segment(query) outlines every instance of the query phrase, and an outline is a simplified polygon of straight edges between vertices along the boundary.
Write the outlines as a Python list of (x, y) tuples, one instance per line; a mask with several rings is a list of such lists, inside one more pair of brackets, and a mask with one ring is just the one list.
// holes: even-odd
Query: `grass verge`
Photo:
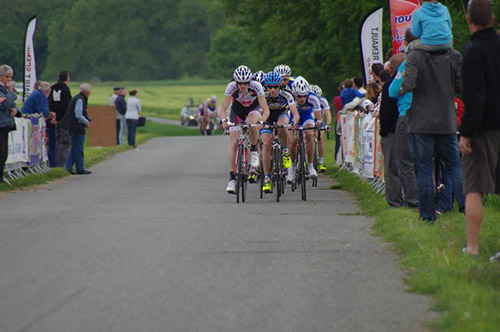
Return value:
[[(155, 137), (168, 136), (190, 136), (199, 135), (199, 131), (185, 128), (180, 126), (154, 123), (147, 120), (147, 126), (138, 129), (136, 141), (138, 145), (142, 144)], [(16, 180), (11, 180), (11, 186), (4, 183), (0, 184), (0, 192), (6, 192), (29, 188), (45, 184), (49, 182), (69, 176), (68, 172), (61, 168), (52, 168), (47, 173), (39, 174), (32, 174)], [(101, 147), (90, 147), (86, 144), (85, 149), (85, 165), (88, 168), (112, 156), (117, 153), (132, 149), (127, 146)]]
[(334, 140), (326, 142), (328, 174), (336, 179), (342, 189), (352, 194), (358, 201), (365, 214), (376, 218), (372, 228), (375, 234), (382, 237), (391, 244), (392, 249), (399, 254), (401, 267), (408, 273), (406, 282), (409, 291), (433, 296), (434, 302), (432, 310), (442, 313), (437, 320), (428, 324), (439, 331), (499, 331), (500, 317), (498, 310), (500, 306), (500, 264), (490, 263), (487, 258), (500, 249), (500, 213), (498, 197), (492, 196), (486, 200), (485, 215), (481, 229), (480, 249), (482, 254), (476, 259), (462, 253), (461, 249), (466, 243), (466, 236), (464, 216), (456, 211), (439, 216), (435, 225), (431, 226), (418, 220), (418, 211), (400, 208), (390, 208), (385, 201), (385, 197), (374, 193), (369, 184), (352, 174), (336, 167), (333, 160)]

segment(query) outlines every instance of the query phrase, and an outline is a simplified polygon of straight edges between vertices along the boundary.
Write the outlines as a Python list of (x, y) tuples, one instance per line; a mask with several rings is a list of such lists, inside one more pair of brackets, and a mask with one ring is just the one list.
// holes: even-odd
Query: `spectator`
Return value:
[[(390, 80), (391, 76), (389, 72), (390, 71), (388, 71), (384, 69), (385, 70), (383, 70), (379, 72), (379, 76), (380, 84), (382, 85), (386, 82)], [(389, 67), (390, 69), (390, 64)]]
[[(467, 20), (472, 36), (472, 46), (466, 51), (463, 66), (464, 91), (463, 93), (465, 108), (460, 129), (460, 150), (464, 155), (464, 189), (466, 196), (465, 214), (467, 234), (467, 245), (464, 252), (473, 255), (479, 255), (479, 235), (483, 212), (482, 198), (485, 193), (500, 193), (500, 103), (497, 95), (500, 88), (498, 77), (500, 70), (500, 38), (493, 28), (494, 15), (491, 2), (487, 0), (475, 0), (468, 3)], [(490, 259), (500, 261), (500, 253)]]
[(140, 101), (137, 97), (137, 90), (133, 90), (129, 92), (130, 96), (127, 102), (127, 110), (125, 115), (126, 119), (128, 135), (128, 145), (136, 148), (135, 140), (137, 127), (139, 120), (139, 114), (142, 110)]
[(343, 89), (340, 95), (340, 99), (342, 103), (344, 106), (349, 103), (353, 101), (356, 97), (364, 98), (367, 94), (361, 94), (358, 90), (354, 88), (354, 84), (353, 80), (349, 79), (343, 82)]
[(7, 89), (7, 85), (12, 81), (13, 73), (13, 69), (7, 65), (2, 65), (0, 68), (0, 183), (2, 183), (4, 170), (8, 155), (8, 145), (9, 133), (11, 130), (15, 130), (15, 123), (13, 117), (19, 113), (16, 104), (15, 106), (16, 95)]
[(413, 91), (413, 101), (407, 117), (408, 130), (412, 135), (414, 154), (417, 170), (417, 181), (419, 196), (419, 204), (420, 218), (432, 224), (436, 221), (435, 202), (435, 189), (433, 176), (434, 164), (433, 159), (436, 147), (439, 155), (443, 158), (445, 165), (445, 177), (452, 180), (452, 188), (460, 210), (464, 210), (464, 198), (462, 188), (462, 167), (459, 157), (457, 137), (457, 124), (454, 101), (455, 94), (461, 92), (461, 55), (453, 49), (448, 49), (430, 53), (420, 49), (415, 49), (407, 55), (406, 64), (402, 86), (402, 93)]
[(370, 82), (372, 83), (368, 83), (366, 90), (367, 92), (366, 96), (367, 100), (369, 100), (374, 104), (378, 101), (378, 97), (382, 89), (380, 85), (379, 84), (375, 82)]
[(84, 83), (80, 85), (80, 93), (72, 98), (65, 115), (62, 120), (62, 124), (63, 128), (68, 129), (71, 137), (71, 146), (65, 167), (66, 170), (72, 174), (75, 174), (73, 171), (73, 165), (76, 165), (76, 174), (92, 174), (92, 173), (84, 168), (84, 145), (86, 129), (90, 124), (90, 119), (87, 113), (88, 97), (90, 96), (92, 88), (90, 84)]
[(55, 119), (56, 114), (49, 111), (48, 102), (48, 96), (50, 92), (50, 84), (47, 82), (41, 81), (38, 89), (28, 96), (23, 105), (21, 111), (22, 114), (41, 114), (46, 118)]
[(58, 82), (51, 87), (51, 91), (48, 98), (49, 105), (49, 109), (56, 114), (55, 128), (56, 146), (56, 159), (55, 166), (60, 167), (64, 167), (70, 147), (70, 136), (69, 131), (61, 126), (61, 122), (72, 98), (70, 89), (69, 87), (70, 77), (67, 71), (61, 71), (59, 75)]
[[(403, 78), (403, 74), (406, 60), (403, 60), (394, 79), (389, 87), (389, 96), (397, 100), (398, 108), (398, 116), (396, 125), (395, 152), (395, 158), (397, 162), (397, 166), (400, 179), (404, 194), (405, 205), (413, 208), (418, 206), (418, 190), (415, 169), (415, 165), (413, 149), (411, 137), (408, 132), (407, 119), (407, 112), (410, 108), (412, 103), (413, 93), (410, 91), (400, 96), (400, 91)], [(415, 39), (408, 29), (405, 34), (405, 47)]]
[(438, 0), (421, 0), (422, 6), (418, 9), (414, 11), (411, 29), (411, 34), (417, 38), (420, 38), (410, 45), (410, 48), (416, 48), (427, 51), (437, 51), (451, 48), (451, 45), (453, 37), (451, 29), (452, 27), (452, 21), (447, 7), (438, 2)]
[(341, 100), (340, 95), (342, 93), (344, 86), (343, 82), (342, 81), (339, 85), (338, 89), (339, 95), (335, 96), (333, 101), (336, 111), (335, 121), (336, 125), (335, 126), (337, 129), (335, 133), (336, 142), (335, 151), (335, 159), (337, 162), (337, 157), (340, 147), (341, 142), (340, 139), (340, 135), (338, 132), (340, 131), (340, 127), (339, 122), (340, 114), (343, 108), (343, 104)]
[(354, 89), (354, 95), (356, 97), (349, 102), (347, 99), (345, 104), (344, 102), (344, 108), (347, 110), (352, 110), (359, 106), (364, 102), (366, 95), (366, 91), (363, 86), (364, 84), (364, 80), (360, 77), (356, 77), (353, 79)]
[(120, 127), (119, 125), (118, 140), (118, 144), (120, 145), (124, 145), (124, 136), (126, 124), (126, 120), (125, 115), (127, 108), (127, 103), (125, 99), (126, 94), (127, 92), (126, 90), (123, 86), (120, 90), (118, 95), (115, 101), (115, 104), (117, 112), (117, 117), (119, 121)]
[(380, 122), (380, 129), (381, 143), (384, 160), (384, 171), (386, 191), (385, 189), (386, 200), (389, 205), (393, 207), (402, 207), (406, 205), (402, 194), (402, 188), (398, 171), (396, 155), (395, 135), (396, 125), (398, 117), (398, 108), (397, 101), (389, 96), (389, 87), (396, 76), (399, 67), (404, 59), (404, 54), (397, 54), (392, 57), (390, 61), (391, 78), (383, 84), (379, 116)]
[(379, 84), (380, 84), (380, 80), (378, 74), (379, 76), (380, 71), (384, 69), (383, 64), (379, 63), (373, 63), (371, 67), (372, 77), (373, 75), (373, 81)]
[(109, 101), (109, 106), (111, 106), (115, 107), (116, 123), (116, 130), (117, 144), (119, 144), (119, 137), (120, 127), (121, 123), (119, 118), (120, 114), (118, 112), (116, 108), (116, 104), (115, 103), (118, 96), (119, 94), (120, 96), (120, 87), (115, 87), (113, 90), (113, 94), (110, 96)]

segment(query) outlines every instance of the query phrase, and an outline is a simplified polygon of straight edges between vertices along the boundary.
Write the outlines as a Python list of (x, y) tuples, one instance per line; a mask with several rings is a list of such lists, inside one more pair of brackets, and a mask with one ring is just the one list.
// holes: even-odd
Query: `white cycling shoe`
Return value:
[(288, 170), (287, 178), (287, 182), (290, 183), (290, 184), (295, 182), (296, 178), (296, 171), (294, 167), (290, 167)]
[(309, 177), (312, 179), (314, 179), (318, 177), (316, 170), (315, 170), (313, 165), (309, 165), (308, 168)]
[(230, 194), (235, 194), (236, 192), (236, 181), (234, 180), (230, 180), (227, 186), (226, 191)]
[(257, 168), (259, 165), (259, 153), (256, 151), (252, 151), (251, 154), (250, 162), (250, 166)]

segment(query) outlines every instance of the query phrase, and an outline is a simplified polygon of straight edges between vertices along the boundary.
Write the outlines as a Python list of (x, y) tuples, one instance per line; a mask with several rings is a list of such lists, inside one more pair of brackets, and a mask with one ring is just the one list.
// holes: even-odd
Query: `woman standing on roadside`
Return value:
[(137, 126), (139, 121), (139, 114), (142, 110), (140, 101), (137, 97), (137, 90), (133, 90), (129, 92), (130, 97), (127, 101), (127, 108), (125, 116), (128, 132), (128, 145), (136, 148), (136, 144), (135, 142)]

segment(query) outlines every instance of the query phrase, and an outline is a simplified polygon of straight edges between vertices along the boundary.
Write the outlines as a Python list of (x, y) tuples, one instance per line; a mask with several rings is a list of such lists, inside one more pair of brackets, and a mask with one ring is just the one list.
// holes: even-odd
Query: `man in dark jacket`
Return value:
[(70, 134), (71, 147), (65, 167), (68, 172), (75, 174), (73, 171), (73, 165), (76, 165), (76, 174), (90, 174), (92, 173), (84, 168), (84, 145), (86, 130), (89, 127), (90, 119), (87, 113), (87, 104), (92, 88), (90, 84), (84, 83), (80, 85), (80, 93), (71, 99), (67, 110), (62, 120), (62, 124), (63, 128), (68, 129)]
[[(500, 38), (493, 28), (494, 17), (492, 3), (487, 0), (474, 0), (469, 3), (467, 15), (467, 19), (472, 35), (472, 43), (466, 52), (463, 67), (464, 90), (463, 94), (464, 98), (465, 110), (459, 130), (461, 135), (459, 146), (461, 151), (464, 155), (464, 190), (466, 194), (466, 212), (467, 246), (465, 250), (468, 254), (479, 255), (479, 234), (483, 213), (482, 197), (484, 193), (500, 193), (500, 101), (497, 95), (500, 90), (500, 86), (498, 74), (500, 73)], [(500, 261), (500, 253), (491, 258)]]
[(2, 65), (0, 68), (0, 183), (3, 183), (3, 174), (8, 155), (8, 143), (9, 133), (11, 130), (15, 130), (15, 123), (13, 118), (19, 112), (15, 104), (16, 96), (7, 89), (7, 84), (12, 81), (13, 71), (11, 67), (7, 65)]
[(396, 54), (390, 60), (391, 78), (385, 82), (382, 88), (382, 95), (380, 109), (380, 130), (382, 151), (384, 156), (384, 165), (385, 187), (386, 200), (390, 206), (399, 207), (403, 207), (405, 203), (402, 193), (402, 187), (398, 171), (396, 155), (395, 135), (396, 125), (399, 113), (398, 110), (397, 100), (389, 97), (389, 87), (396, 75), (399, 67), (404, 59), (404, 54)]
[(460, 211), (464, 210), (465, 200), (462, 188), (462, 168), (458, 150), (456, 114), (454, 100), (455, 94), (461, 92), (461, 55), (453, 49), (432, 52), (416, 49), (407, 55), (404, 76), (401, 93), (413, 91), (413, 100), (412, 105), (408, 112), (408, 129), (413, 141), (415, 162), (417, 167), (417, 181), (419, 196), (419, 204), (420, 218), (433, 224), (436, 219), (435, 207), (436, 205), (434, 180), (433, 176), (435, 147), (445, 164), (445, 177), (451, 179), (453, 192)]
[(126, 120), (125, 116), (127, 107), (127, 103), (125, 99), (126, 93), (127, 95), (127, 90), (123, 87), (122, 87), (118, 96), (115, 101), (115, 104), (117, 112), (117, 118), (119, 121), (120, 125), (118, 135), (118, 144), (120, 145), (124, 145), (124, 136), (126, 125)]
[(51, 124), (49, 127), (49, 121), (47, 124), (47, 133), (50, 127), (54, 128), (56, 142), (55, 146), (56, 154), (56, 161), (55, 166), (60, 167), (64, 167), (70, 147), (70, 138), (69, 131), (61, 126), (61, 122), (72, 98), (69, 86), (70, 77), (67, 71), (60, 71), (58, 82), (51, 87), (51, 91), (48, 98), (50, 111), (56, 113), (56, 124)]

